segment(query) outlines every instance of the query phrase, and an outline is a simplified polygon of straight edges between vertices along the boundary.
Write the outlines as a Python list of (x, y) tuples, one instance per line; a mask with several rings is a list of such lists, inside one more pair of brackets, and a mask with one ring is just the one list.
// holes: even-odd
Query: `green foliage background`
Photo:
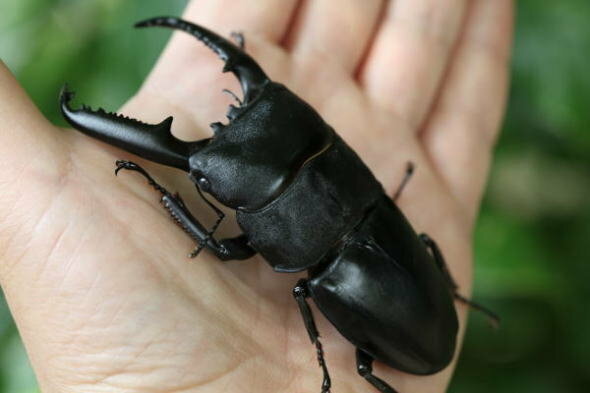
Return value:
[[(492, 331), (478, 314), (472, 315), (458, 370), (449, 391), (457, 393), (490, 392), (587, 392), (590, 385), (590, 254), (590, 133), (590, 1), (584, 0), (545, 1), (520, 0), (512, 74), (512, 86), (508, 112), (476, 234), (476, 272), (475, 297), (501, 314), (504, 323), (499, 331)], [(121, 104), (138, 88), (166, 41), (166, 37), (133, 33), (129, 26), (133, 21), (160, 14), (180, 14), (186, 0), (83, 0), (0, 0), (0, 57), (6, 62), (47, 117), (62, 125), (56, 106), (56, 95), (64, 81), (71, 81), (88, 102), (107, 103), (112, 109)], [(39, 391), (6, 305), (0, 300), (0, 392), (27, 393)]]

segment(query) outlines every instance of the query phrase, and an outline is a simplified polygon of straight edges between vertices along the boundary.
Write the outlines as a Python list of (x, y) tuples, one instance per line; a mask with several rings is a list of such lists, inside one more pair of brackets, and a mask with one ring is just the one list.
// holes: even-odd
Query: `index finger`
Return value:
[(433, 111), (422, 136), (424, 146), (440, 175), (458, 199), (468, 206), (472, 215), (476, 212), (486, 179), (491, 157), (491, 151), (497, 136), (505, 107), (508, 82), (510, 53), (512, 38), (513, 6), (512, 0), (474, 0), (470, 8), (468, 21), (449, 71)]

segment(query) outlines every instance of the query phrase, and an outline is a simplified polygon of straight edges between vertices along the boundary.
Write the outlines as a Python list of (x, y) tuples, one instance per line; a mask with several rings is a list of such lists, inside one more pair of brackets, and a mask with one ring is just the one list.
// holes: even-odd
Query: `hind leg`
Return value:
[(489, 319), (491, 324), (496, 328), (499, 324), (499, 317), (493, 312), (485, 307), (466, 298), (457, 292), (458, 286), (452, 277), (449, 271), (443, 256), (435, 241), (425, 234), (421, 234), (419, 237), (426, 245), (430, 250), (438, 266), (445, 277), (454, 295), (455, 299), (485, 314)]
[(382, 393), (398, 393), (398, 392), (381, 379), (373, 375), (372, 370), (372, 364), (374, 360), (370, 355), (358, 348), (356, 350), (356, 356), (357, 370), (359, 374), (378, 390)]
[(323, 372), (322, 393), (330, 393), (331, 381), (326, 365), (322, 345), (319, 339), (319, 335), (312, 312), (306, 299), (309, 295), (307, 283), (306, 279), (301, 279), (297, 284), (293, 290), (293, 295), (298, 305), (307, 331), (311, 341), (316, 346), (317, 360)]

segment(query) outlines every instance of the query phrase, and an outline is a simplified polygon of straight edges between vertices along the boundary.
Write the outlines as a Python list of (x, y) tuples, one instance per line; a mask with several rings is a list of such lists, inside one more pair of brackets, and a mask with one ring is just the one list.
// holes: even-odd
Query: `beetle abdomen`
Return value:
[(384, 195), (382, 187), (362, 161), (339, 136), (334, 135), (334, 142), (327, 150), (313, 159), (304, 166), (287, 189), (276, 199), (264, 208), (253, 212), (237, 211), (237, 219), (244, 232), (248, 234), (250, 245), (265, 258), (276, 271), (285, 272), (301, 271), (320, 262), (324, 255), (328, 252), (361, 222), (367, 211)]
[[(327, 262), (324, 269), (310, 277), (309, 284), (311, 295), (321, 311), (348, 340), (378, 360), (392, 367), (414, 374), (432, 374), (447, 366), (453, 357), (458, 324), (450, 289), (443, 276), (423, 245), (398, 209), (385, 198), (363, 223), (336, 256)], [(394, 229), (385, 229), (385, 233), (374, 230), (385, 225)], [(388, 240), (397, 243), (384, 244)]]

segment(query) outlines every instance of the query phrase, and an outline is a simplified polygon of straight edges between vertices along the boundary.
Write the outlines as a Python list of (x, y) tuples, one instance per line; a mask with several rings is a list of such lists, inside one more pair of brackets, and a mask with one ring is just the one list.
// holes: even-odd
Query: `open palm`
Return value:
[[(321, 372), (290, 291), (299, 275), (278, 275), (260, 258), (222, 263), (206, 252), (193, 261), (185, 257), (194, 245), (158, 205), (158, 197), (138, 174), (126, 173), (113, 177), (114, 160), (127, 157), (143, 164), (163, 185), (186, 196), (195, 192), (185, 174), (145, 162), (73, 131), (56, 129), (40, 115), (5, 68), (0, 69), (0, 158), (0, 250), (0, 279), (44, 392), (219, 392), (312, 392), (320, 390)], [(233, 30), (245, 33), (247, 50), (275, 81), (282, 82), (316, 108), (365, 161), (391, 194), (403, 176), (406, 161), (414, 161), (418, 170), (398, 202), (418, 232), (427, 232), (439, 242), (462, 293), (470, 293), (471, 235), (489, 163), (490, 153), (504, 108), (511, 23), (511, 0), (457, 0), (339, 1), (260, 0), (256, 2), (202, 0), (191, 2), (184, 17), (226, 35)], [(136, 96), (120, 111), (150, 123), (175, 115), (174, 134), (192, 141), (209, 135), (207, 124), (220, 118), (231, 97), (220, 95), (221, 88), (238, 84), (220, 71), (221, 62), (189, 36), (177, 34)], [(355, 372), (353, 348), (316, 312), (335, 393), (373, 391)], [(377, 365), (375, 372), (402, 393), (445, 391), (453, 367), (433, 376), (416, 377)], [(211, 214), (195, 206), (195, 216)]]

